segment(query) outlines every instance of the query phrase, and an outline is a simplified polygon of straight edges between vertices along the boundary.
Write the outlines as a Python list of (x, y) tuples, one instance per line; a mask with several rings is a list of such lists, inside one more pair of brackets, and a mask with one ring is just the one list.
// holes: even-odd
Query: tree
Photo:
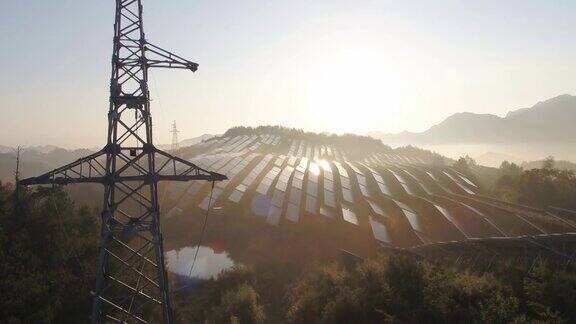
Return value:
[(553, 156), (549, 156), (544, 159), (542, 168), (545, 169), (550, 170), (554, 169), (555, 163), (554, 157)]
[(355, 322), (362, 323), (403, 322), (412, 323), (477, 323), (481, 322), (500, 323), (507, 323), (519, 318), (519, 302), (512, 290), (490, 275), (477, 275), (466, 272), (458, 272), (448, 268), (415, 259), (412, 256), (394, 255), (368, 260), (351, 271), (339, 270), (333, 267), (321, 270), (296, 283), (288, 296), (289, 308), (287, 318), (289, 323), (348, 323)]
[(238, 323), (242, 324), (259, 323), (263, 323), (265, 319), (264, 309), (259, 302), (259, 296), (256, 292), (253, 287), (246, 283), (244, 283), (233, 289), (229, 290), (224, 293), (221, 299), (220, 304), (212, 308), (210, 317), (213, 323)]
[(473, 176), (472, 170), (477, 164), (475, 160), (470, 157), (470, 156), (466, 155), (465, 157), (460, 157), (453, 165), (454, 168), (459, 171), (469, 176)]
[(517, 202), (519, 194), (518, 189), (523, 170), (522, 168), (514, 163), (511, 163), (507, 161), (503, 161), (500, 166), (498, 172), (498, 178), (496, 181), (494, 191), (500, 198), (506, 201), (513, 202)]
[(501, 198), (507, 201), (535, 206), (543, 208), (551, 206), (560, 207), (570, 209), (576, 209), (576, 177), (573, 171), (569, 170), (561, 170), (554, 168), (554, 161), (552, 157), (548, 157), (543, 164), (541, 169), (522, 170), (522, 168), (513, 163), (503, 162), (499, 170), (499, 176), (494, 188), (494, 193)]
[(562, 271), (554, 271), (547, 267), (545, 263), (538, 263), (524, 279), (523, 284), (524, 291), (527, 298), (526, 304), (531, 315), (541, 321), (550, 322), (564, 322), (573, 321), (576, 317), (576, 310), (573, 306), (576, 295), (576, 274)]
[(76, 209), (64, 191), (59, 188), (38, 188), (32, 191), (20, 187), (17, 196), (11, 188), (0, 186), (0, 274), (0, 290), (2, 294), (0, 301), (0, 322), (17, 323), (46, 323), (50, 322), (65, 323), (85, 322), (91, 305), (90, 288), (94, 277), (92, 271), (95, 267), (93, 263), (97, 258), (97, 246), (98, 230), (95, 214), (87, 208)]

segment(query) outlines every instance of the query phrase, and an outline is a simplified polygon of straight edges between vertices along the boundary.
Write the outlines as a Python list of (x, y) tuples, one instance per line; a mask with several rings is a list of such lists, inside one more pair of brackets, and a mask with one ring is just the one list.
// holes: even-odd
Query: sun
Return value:
[(365, 132), (370, 129), (383, 129), (381, 123), (386, 123), (388, 114), (392, 114), (399, 109), (401, 104), (403, 80), (396, 71), (394, 66), (377, 52), (366, 48), (346, 48), (327, 54), (311, 73), (307, 86), (308, 102), (309, 107), (319, 126), (328, 131), (337, 133), (354, 132)]

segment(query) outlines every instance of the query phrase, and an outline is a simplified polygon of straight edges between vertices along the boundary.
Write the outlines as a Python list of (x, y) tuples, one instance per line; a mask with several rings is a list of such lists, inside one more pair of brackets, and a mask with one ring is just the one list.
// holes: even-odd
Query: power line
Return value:
[[(55, 190), (54, 185), (50, 190), (51, 201), (52, 201), (57, 217), (60, 229), (64, 236), (70, 247), (71, 252), (81, 271), (83, 279), (90, 279), (86, 277), (86, 272), (75, 247), (75, 244), (72, 244), (72, 241), (65, 227), (64, 219), (60, 211), (56, 202), (54, 194)], [(87, 280), (82, 280), (84, 287), (87, 283)]]
[(209, 198), (207, 211), (206, 211), (204, 220), (201, 233), (196, 249), (192, 264), (189, 272), (189, 276), (191, 276), (196, 262), (199, 251), (199, 249), (202, 243), (204, 237), (210, 210), (211, 206), (214, 188), (214, 182), (212, 182), (211, 190)]
[[(196, 263), (200, 248), (204, 238), (210, 211), (212, 202), (214, 187), (215, 182), (213, 180), (212, 182), (211, 189), (208, 202), (208, 207), (205, 213), (205, 215), (203, 223), (202, 228), (198, 242), (196, 245), (196, 248), (192, 263), (189, 272), (188, 277), (191, 277), (194, 268)], [(190, 286), (189, 285), (185, 285), (173, 291), (173, 294), (175, 294), (183, 289), (184, 289)]]
[[(20, 180), (22, 185), (52, 184), (97, 183), (104, 185), (98, 263), (91, 319), (93, 323), (138, 321), (173, 323), (173, 318), (164, 259), (164, 253), (158, 192), (159, 181), (226, 180), (226, 176), (200, 168), (192, 163), (155, 147), (151, 112), (148, 73), (151, 68), (172, 68), (196, 71), (199, 65), (158, 47), (145, 38), (142, 19), (143, 11), (142, 0), (116, 0), (112, 61), (112, 70), (110, 82), (107, 141), (102, 150), (37, 177)], [(141, 212), (133, 206), (142, 206)], [(133, 240), (134, 235), (140, 240)]]

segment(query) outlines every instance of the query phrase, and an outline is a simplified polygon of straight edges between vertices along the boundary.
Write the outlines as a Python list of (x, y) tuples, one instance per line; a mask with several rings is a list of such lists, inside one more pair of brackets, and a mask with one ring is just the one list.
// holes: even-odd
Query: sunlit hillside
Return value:
[(164, 207), (171, 222), (184, 221), (209, 211), (237, 221), (240, 216), (250, 223), (255, 222), (288, 231), (308, 230), (310, 224), (334, 227), (333, 238), (342, 244), (341, 248), (367, 256), (368, 246), (381, 244), (394, 247), (410, 247), (437, 242), (465, 240), (473, 238), (508, 237), (568, 232), (575, 226), (549, 215), (545, 210), (512, 204), (495, 198), (477, 177), (482, 171), (463, 170), (453, 166), (454, 162), (434, 153), (411, 147), (393, 149), (373, 139), (353, 135), (339, 136), (322, 135), (277, 127), (232, 128), (223, 135), (180, 150), (178, 154), (201, 167), (227, 175), (229, 180), (216, 183), (212, 191), (210, 183), (172, 184), (166, 187)]

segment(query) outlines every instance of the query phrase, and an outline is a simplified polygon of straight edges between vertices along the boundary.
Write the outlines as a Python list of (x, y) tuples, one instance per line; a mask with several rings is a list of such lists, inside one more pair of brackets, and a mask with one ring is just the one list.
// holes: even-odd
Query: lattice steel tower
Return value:
[(116, 0), (116, 5), (108, 119), (107, 144), (101, 151), (37, 177), (21, 180), (22, 185), (43, 184), (99, 183), (104, 184), (104, 195), (97, 275), (91, 319), (95, 323), (124, 322), (136, 322), (140, 323), (157, 322), (172, 323), (172, 313), (163, 252), (163, 241), (160, 226), (157, 186), (159, 181), (167, 180), (180, 181), (196, 180), (219, 181), (227, 178), (222, 175), (202, 169), (189, 162), (159, 150), (153, 145), (152, 124), (148, 86), (148, 71), (150, 67), (187, 69), (196, 72), (198, 65), (151, 44), (146, 39), (143, 29), (141, 0)]
[(178, 132), (179, 132), (177, 129), (176, 122), (174, 119), (172, 126), (172, 128), (170, 132), (172, 134), (172, 138), (171, 149), (174, 153), (176, 151), (179, 149)]

